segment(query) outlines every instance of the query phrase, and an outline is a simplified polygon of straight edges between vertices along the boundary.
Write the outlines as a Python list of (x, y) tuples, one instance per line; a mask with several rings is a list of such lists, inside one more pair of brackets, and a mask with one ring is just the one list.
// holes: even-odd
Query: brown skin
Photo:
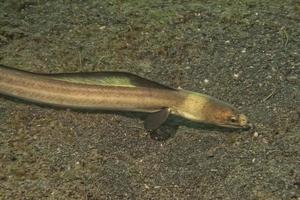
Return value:
[[(62, 107), (101, 110), (112, 110), (150, 112), (155, 112), (167, 108), (171, 113), (193, 121), (204, 123), (213, 124), (218, 126), (234, 128), (243, 128), (247, 127), (247, 119), (245, 115), (241, 114), (228, 104), (209, 96), (193, 92), (180, 89), (173, 89), (159, 85), (154, 82), (126, 73), (123, 77), (131, 83), (134, 77), (137, 85), (103, 85), (79, 82), (74, 82), (62, 79), (66, 75), (62, 73), (60, 78), (54, 78), (49, 74), (36, 74), (7, 67), (0, 65), (0, 93), (9, 96), (33, 102)], [(68, 74), (69, 79), (73, 79), (79, 80), (81, 74), (74, 74), (75, 76)], [(86, 78), (93, 76), (95, 79), (95, 74), (90, 74)], [(151, 87), (145, 87), (149, 84)], [(139, 82), (143, 82), (142, 86)]]

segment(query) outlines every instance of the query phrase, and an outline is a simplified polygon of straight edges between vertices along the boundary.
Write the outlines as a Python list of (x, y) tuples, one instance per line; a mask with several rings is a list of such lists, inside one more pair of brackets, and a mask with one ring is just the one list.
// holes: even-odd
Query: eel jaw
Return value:
[(227, 119), (217, 122), (213, 122), (213, 124), (223, 127), (230, 128), (234, 128), (247, 129), (251, 128), (251, 124), (248, 123), (248, 121), (247, 117), (243, 114), (237, 114), (232, 116), (227, 118)]

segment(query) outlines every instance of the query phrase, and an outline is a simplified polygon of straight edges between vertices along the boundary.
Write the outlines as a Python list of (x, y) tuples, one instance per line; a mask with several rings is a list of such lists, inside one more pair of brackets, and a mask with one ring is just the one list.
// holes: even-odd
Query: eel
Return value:
[(178, 88), (172, 88), (127, 72), (89, 72), (67, 73), (54, 73), (50, 74), (30, 72), (10, 67), (0, 64), (0, 94), (11, 97), (39, 104), (44, 104), (52, 106), (74, 109), (101, 110), (122, 111), (145, 112), (150, 114), (145, 120), (144, 125), (147, 130), (154, 130), (160, 127), (168, 118), (171, 114), (196, 122), (231, 128), (248, 128), (249, 124), (246, 116), (231, 105), (215, 98), (207, 95)]

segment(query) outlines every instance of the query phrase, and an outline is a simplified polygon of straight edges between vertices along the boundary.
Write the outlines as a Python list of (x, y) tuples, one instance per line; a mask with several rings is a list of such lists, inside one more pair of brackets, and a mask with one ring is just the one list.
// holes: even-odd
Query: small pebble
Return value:
[(235, 78), (239, 78), (239, 74), (238, 73), (234, 73), (233, 76)]
[(253, 133), (253, 137), (258, 137), (259, 135), (257, 131), (256, 131)]
[(151, 188), (146, 184), (144, 184), (144, 187), (147, 189)]
[(289, 76), (288, 77), (287, 75), (286, 80), (292, 82), (296, 82), (298, 79), (299, 78), (295, 75), (291, 75)]

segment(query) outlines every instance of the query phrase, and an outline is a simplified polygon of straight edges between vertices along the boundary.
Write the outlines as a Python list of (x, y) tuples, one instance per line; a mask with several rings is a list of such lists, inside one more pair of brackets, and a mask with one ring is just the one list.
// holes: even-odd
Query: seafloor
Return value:
[(143, 120), (134, 114), (78, 112), (52, 109), (1, 97), (0, 102), (0, 199), (246, 199), (291, 199), (300, 200), (300, 133), (299, 129), (300, 87), (299, 79), (300, 69), (299, 51), (300, 47), (300, 3), (296, 0), (226, 0), (206, 1), (136, 0), (128, 1), (106, 0), (59, 0), (55, 1), (37, 0), (0, 0), (0, 63), (26, 70), (38, 72), (62, 72), (116, 70), (129, 71), (167, 85), (183, 88), (208, 94), (231, 103), (243, 111), (255, 125), (255, 129), (242, 132), (202, 127), (193, 127), (181, 123), (178, 129), (173, 131), (169, 138), (153, 137), (143, 129)]

